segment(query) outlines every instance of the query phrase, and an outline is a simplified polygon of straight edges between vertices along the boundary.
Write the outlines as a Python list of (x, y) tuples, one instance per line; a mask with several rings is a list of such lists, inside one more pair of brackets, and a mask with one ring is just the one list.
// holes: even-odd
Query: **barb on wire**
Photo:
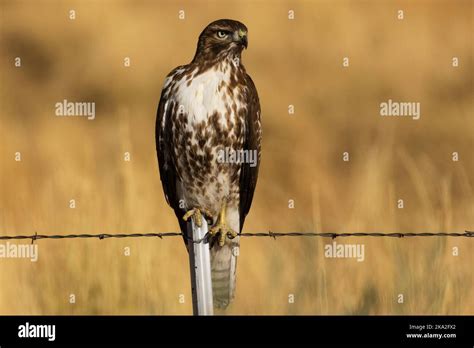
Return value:
[[(382, 233), (378, 232), (370, 233), (361, 232), (347, 233), (342, 233), (324, 232), (320, 233), (312, 232), (274, 232), (270, 231), (266, 232), (244, 233), (240, 233), (239, 236), (244, 237), (269, 237), (275, 239), (281, 237), (314, 237), (331, 238), (333, 239), (343, 237), (392, 237), (396, 238), (413, 237), (474, 237), (474, 231), (466, 231), (464, 232), (438, 232), (434, 233), (430, 232), (412, 233), (413, 232), (401, 233)], [(6, 236), (0, 235), (0, 240), (22, 240), (27, 239), (33, 242), (37, 240), (44, 239), (63, 239), (86, 238), (98, 238), (99, 240), (113, 238), (155, 237), (162, 239), (166, 237), (175, 237), (179, 236), (188, 238), (180, 232), (146, 233), (116, 234), (109, 234), (105, 233), (99, 234), (70, 234), (60, 235), (56, 234), (52, 235), (37, 234), (37, 232), (33, 235), (22, 235)], [(194, 241), (194, 243), (200, 243), (208, 239), (210, 235), (206, 235), (204, 238)]]

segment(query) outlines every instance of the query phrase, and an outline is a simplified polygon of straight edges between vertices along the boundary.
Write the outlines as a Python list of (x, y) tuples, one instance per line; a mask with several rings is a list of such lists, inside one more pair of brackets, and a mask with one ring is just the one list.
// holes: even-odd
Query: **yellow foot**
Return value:
[(215, 236), (219, 233), (219, 238), (218, 243), (219, 241), (219, 246), (223, 246), (225, 243), (225, 239), (227, 236), (230, 240), (231, 239), (235, 238), (238, 234), (224, 223), (219, 222), (209, 230), (209, 232), (211, 236)]
[(202, 227), (202, 222), (203, 216), (206, 217), (212, 221), (212, 215), (208, 210), (200, 208), (194, 208), (188, 211), (187, 211), (183, 217), (183, 220), (186, 221), (190, 218), (193, 217), (195, 222), (198, 227)]
[(225, 243), (225, 239), (227, 236), (230, 240), (231, 239), (235, 238), (238, 234), (233, 230), (229, 227), (227, 226), (226, 221), (226, 204), (224, 201), (221, 211), (219, 215), (219, 218), (215, 225), (211, 228), (210, 227), (209, 234), (213, 237), (219, 235), (219, 246), (223, 246)]

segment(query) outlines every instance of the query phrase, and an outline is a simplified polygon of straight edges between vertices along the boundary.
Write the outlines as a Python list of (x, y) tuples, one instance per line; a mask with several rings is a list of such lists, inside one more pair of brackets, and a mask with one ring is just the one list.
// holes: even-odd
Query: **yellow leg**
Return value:
[(202, 227), (202, 220), (203, 216), (212, 219), (212, 215), (208, 210), (200, 208), (193, 208), (185, 213), (182, 220), (186, 221), (190, 218), (193, 217), (195, 222), (198, 227)]
[(237, 232), (236, 232), (229, 227), (227, 226), (226, 219), (226, 201), (224, 201), (224, 202), (221, 209), (218, 220), (214, 226), (209, 230), (209, 232), (211, 236), (215, 236), (219, 235), (219, 239), (218, 241), (220, 246), (223, 246), (225, 242), (225, 238), (228, 237), (231, 239), (236, 237), (237, 236)]

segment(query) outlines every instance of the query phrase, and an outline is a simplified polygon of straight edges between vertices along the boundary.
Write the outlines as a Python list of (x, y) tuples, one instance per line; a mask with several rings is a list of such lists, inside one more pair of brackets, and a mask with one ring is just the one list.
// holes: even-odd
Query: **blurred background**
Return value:
[[(0, 234), (134, 233), (178, 231), (177, 220), (164, 199), (157, 166), (154, 135), (155, 115), (164, 78), (173, 68), (192, 60), (198, 35), (209, 22), (223, 17), (243, 21), (249, 29), (249, 48), (243, 53), (243, 62), (255, 82), (261, 99), (264, 137), (262, 161), (256, 195), (243, 232), (274, 231), (359, 232), (461, 232), (474, 227), (473, 1), (315, 1), (89, 1), (0, 1), (0, 113)], [(324, 247), (331, 239), (305, 238), (258, 239), (242, 238), (238, 266), (236, 298), (225, 314), (474, 314), (473, 242), (465, 238), (339, 238), (336, 242), (365, 244), (365, 261), (324, 258)], [(0, 314), (192, 314), (187, 253), (181, 238), (149, 239), (39, 241), (39, 260), (35, 264), (26, 259), (0, 259)], [(55, 104), (63, 100), (96, 102), (96, 119), (89, 122), (85, 117), (55, 117)], [(421, 103), (421, 119), (380, 117), (379, 104), (389, 100)], [(459, 57), (459, 67), (452, 67), (452, 57)], [(348, 151), (351, 161), (343, 162), (342, 153)], [(459, 152), (459, 161), (452, 162), (452, 152)], [(69, 200), (76, 199), (76, 209), (69, 209)], [(397, 209), (397, 200), (404, 199), (404, 209)], [(397, 303), (397, 294), (404, 294), (404, 304)], [(349, 57), (350, 67), (343, 67), (343, 57)], [(76, 11), (76, 20), (69, 19), (69, 10)], [(76, 304), (69, 304), (70, 294), (76, 295)], [(21, 57), (21, 67), (15, 67), (15, 57)], [(124, 57), (130, 57), (130, 67), (124, 67)], [(399, 9), (404, 11), (404, 20), (397, 19)], [(124, 152), (130, 152), (131, 161), (124, 161)], [(123, 256), (125, 247), (130, 247), (131, 256)], [(288, 20), (288, 11), (294, 10), (294, 20)], [(295, 112), (290, 116), (287, 106), (294, 105)], [(452, 256), (453, 247), (459, 248), (459, 256)], [(21, 161), (15, 161), (15, 152), (21, 152)], [(294, 304), (288, 301), (289, 294), (294, 294)], [(184, 10), (185, 19), (179, 19), (180, 10)], [(289, 200), (294, 200), (294, 209), (289, 209)]]

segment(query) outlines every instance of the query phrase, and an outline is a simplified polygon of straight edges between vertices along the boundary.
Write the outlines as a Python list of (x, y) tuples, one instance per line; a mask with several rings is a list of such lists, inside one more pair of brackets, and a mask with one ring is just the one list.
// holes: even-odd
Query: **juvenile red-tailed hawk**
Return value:
[(156, 143), (161, 180), (168, 204), (173, 208), (180, 224), (181, 231), (186, 234), (186, 222), (191, 216), (199, 226), (204, 216), (212, 224), (209, 230), (211, 241), (211, 269), (215, 307), (226, 307), (234, 297), (237, 253), (239, 242), (238, 234), (242, 229), (245, 218), (250, 208), (256, 184), (260, 159), (261, 129), (259, 100), (256, 88), (241, 62), (241, 52), (248, 46), (246, 26), (238, 21), (223, 19), (210, 23), (200, 34), (195, 55), (191, 63), (175, 68), (166, 78), (158, 107), (156, 127)]

